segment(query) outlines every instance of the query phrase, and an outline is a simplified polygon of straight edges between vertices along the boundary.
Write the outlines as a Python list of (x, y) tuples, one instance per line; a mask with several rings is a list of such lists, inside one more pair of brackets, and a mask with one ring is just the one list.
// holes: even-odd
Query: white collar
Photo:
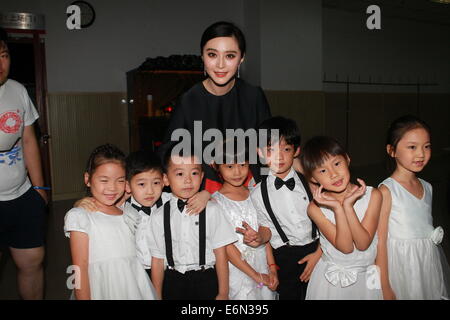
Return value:
[(130, 200), (131, 204), (133, 204), (141, 208), (142, 206), (140, 203), (136, 201), (132, 195), (131, 194)]

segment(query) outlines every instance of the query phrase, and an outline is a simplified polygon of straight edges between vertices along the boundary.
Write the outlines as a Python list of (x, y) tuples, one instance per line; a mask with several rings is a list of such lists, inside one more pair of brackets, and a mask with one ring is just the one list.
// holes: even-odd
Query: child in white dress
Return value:
[[(227, 246), (227, 253), (230, 261), (229, 266), (229, 298), (232, 300), (272, 300), (276, 298), (276, 290), (278, 283), (276, 264), (272, 253), (272, 249), (269, 243), (260, 246), (255, 248), (243, 243), (243, 234), (238, 234), (239, 240), (235, 243)], [(250, 193), (248, 189), (245, 185), (249, 170), (249, 166), (248, 161), (245, 161), (245, 152), (240, 153), (238, 151), (236, 155), (232, 155), (230, 160), (228, 164), (224, 156), (220, 164), (213, 164), (216, 170), (223, 183), (221, 189), (213, 194), (212, 198), (217, 201), (222, 208), (231, 224), (239, 231), (246, 232), (243, 228), (248, 229), (258, 230), (257, 214), (250, 197)], [(241, 163), (238, 160), (239, 154), (244, 156)], [(227, 144), (224, 143), (224, 150)]]
[(107, 144), (96, 148), (90, 156), (84, 178), (87, 186), (94, 199), (98, 210), (93, 212), (80, 208), (73, 208), (66, 214), (64, 229), (66, 236), (70, 238), (70, 245), (76, 280), (74, 294), (76, 299), (109, 300), (118, 299), (123, 300), (127, 299), (140, 300), (156, 299), (155, 290), (143, 267), (137, 259), (134, 238), (129, 228), (124, 221), (122, 211), (114, 205), (121, 198), (125, 190), (125, 156), (117, 147)]
[(412, 116), (403, 116), (392, 123), (388, 133), (387, 148), (388, 155), (395, 159), (396, 167), (392, 175), (381, 183), (379, 188), (383, 196), (383, 202), (378, 233), (380, 237), (379, 248), (380, 256), (379, 261), (384, 299), (414, 299), (427, 300), (448, 299), (448, 280), (444, 276), (444, 272), (448, 270), (448, 265), (439, 245), (442, 240), (444, 230), (440, 227), (434, 228), (432, 216), (432, 185), (416, 176), (427, 164), (431, 156), (430, 129), (422, 120)]
[(301, 160), (305, 175), (310, 181), (319, 186), (313, 191), (314, 201), (308, 206), (308, 214), (320, 230), (320, 243), (323, 253), (312, 274), (307, 290), (306, 299), (311, 300), (359, 300), (377, 300), (382, 298), (378, 270), (375, 264), (377, 240), (376, 236), (381, 204), (381, 193), (376, 189), (366, 186), (363, 180), (358, 179), (360, 186), (355, 185), (350, 182), (350, 173), (348, 167), (350, 160), (346, 152), (335, 139), (327, 137), (316, 137), (309, 140), (304, 147)]

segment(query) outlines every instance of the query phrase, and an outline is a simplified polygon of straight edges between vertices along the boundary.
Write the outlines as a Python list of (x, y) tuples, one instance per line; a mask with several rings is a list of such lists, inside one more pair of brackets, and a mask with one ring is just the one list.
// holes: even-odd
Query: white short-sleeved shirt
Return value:
[(22, 138), (25, 126), (31, 126), (39, 116), (24, 86), (14, 80), (8, 79), (0, 88), (0, 170), (1, 174), (0, 185), (0, 201), (6, 201), (15, 199), (19, 197), (27, 191), (31, 187), (31, 183), (28, 177), (23, 152)]
[[(154, 238), (151, 235), (152, 231), (150, 225), (150, 217), (142, 211), (138, 211), (142, 216), (141, 220), (137, 227), (135, 235), (137, 255), (138, 259), (144, 267), (144, 268), (149, 269), (151, 268), (151, 258), (150, 245)], [(164, 192), (161, 195), (162, 204), (165, 204), (170, 198), (170, 193)], [(130, 203), (125, 203), (124, 211), (128, 210), (132, 210), (137, 211)], [(137, 206), (142, 206), (132, 196), (130, 201)], [(151, 207), (151, 215), (158, 209), (156, 203)]]
[[(199, 262), (199, 215), (187, 215), (186, 208), (180, 213), (177, 204), (178, 198), (172, 194), (170, 201), (170, 220), (172, 243), (173, 258), (176, 270), (181, 273), (200, 269)], [(235, 232), (234, 228), (226, 218), (219, 204), (215, 200), (211, 200), (207, 203), (206, 210), (206, 247), (205, 268), (215, 267), (215, 256), (213, 250), (227, 245), (236, 242), (238, 238)], [(167, 265), (164, 231), (164, 206), (157, 209), (150, 217), (150, 224), (152, 232), (148, 234), (154, 237), (151, 243), (151, 253), (154, 258), (164, 259), (165, 265)]]
[[(289, 245), (305, 245), (310, 243), (314, 240), (311, 235), (312, 231), (312, 223), (307, 214), (307, 210), (309, 203), (309, 199), (305, 189), (300, 179), (293, 168), (283, 180), (286, 181), (293, 177), (295, 181), (295, 186), (293, 191), (284, 186), (277, 190), (274, 185), (276, 177), (271, 171), (267, 177), (267, 188), (271, 207), (281, 227), (289, 240)], [(270, 242), (273, 248), (276, 249), (284, 245), (284, 244), (269, 215), (264, 205), (261, 190), (261, 182), (251, 191), (251, 199), (257, 211), (259, 225), (270, 228), (272, 235)]]

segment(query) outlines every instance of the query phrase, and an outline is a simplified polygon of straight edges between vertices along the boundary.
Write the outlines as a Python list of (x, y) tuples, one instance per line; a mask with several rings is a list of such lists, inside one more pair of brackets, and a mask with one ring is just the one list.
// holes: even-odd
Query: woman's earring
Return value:
[(207, 73), (205, 68), (204, 71), (204, 76), (207, 77)]
[(240, 64), (238, 67), (238, 73), (237, 77), (240, 78)]

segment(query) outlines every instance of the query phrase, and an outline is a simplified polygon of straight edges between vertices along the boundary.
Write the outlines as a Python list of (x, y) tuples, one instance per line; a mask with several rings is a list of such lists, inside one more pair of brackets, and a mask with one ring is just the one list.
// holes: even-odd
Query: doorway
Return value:
[[(39, 119), (35, 122), (34, 127), (40, 149), (45, 186), (51, 187), (51, 175), (50, 164), (49, 141), (50, 137), (48, 133), (47, 112), (47, 92), (46, 71), (45, 48), (45, 41), (40, 35), (44, 33), (42, 31), (7, 29), (9, 37), (8, 45), (11, 58), (11, 64), (9, 78), (17, 81), (25, 86), (31, 99), (39, 114)], [(48, 192), (50, 202), (52, 192)]]

